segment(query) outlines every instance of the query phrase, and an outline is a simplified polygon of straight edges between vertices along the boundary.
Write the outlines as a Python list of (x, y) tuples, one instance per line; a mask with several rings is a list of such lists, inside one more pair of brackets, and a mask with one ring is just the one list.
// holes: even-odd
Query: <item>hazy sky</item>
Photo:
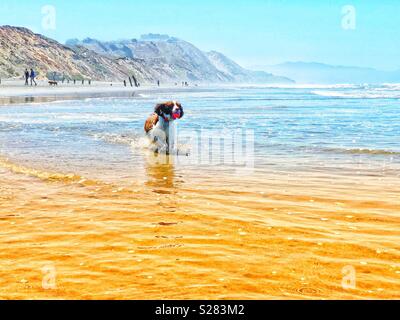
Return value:
[(67, 0), (49, 0), (45, 1), (33, 0), (0, 0), (0, 24), (24, 26), (62, 42), (70, 38), (81, 38), (89, 37), (107, 40), (139, 37), (143, 33), (164, 33), (184, 39), (204, 50), (214, 50), (221, 51), (245, 66), (274, 64), (286, 61), (314, 61), (340, 65), (368, 66), (383, 69), (400, 69), (400, 0), (348, 0), (344, 1), (314, 0), (170, 0)]

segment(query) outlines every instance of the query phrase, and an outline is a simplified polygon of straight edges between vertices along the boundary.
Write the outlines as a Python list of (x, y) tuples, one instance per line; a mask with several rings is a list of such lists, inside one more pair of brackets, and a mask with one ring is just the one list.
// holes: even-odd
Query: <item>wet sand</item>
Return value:
[[(288, 177), (266, 172), (246, 188), (242, 178), (234, 180), (221, 174), (220, 185), (199, 185), (197, 181), (188, 182), (182, 187), (179, 182), (183, 177), (175, 176), (173, 165), (153, 166), (147, 167), (148, 182), (127, 187), (88, 180), (83, 177), (38, 171), (0, 159), (0, 299), (378, 299), (400, 298), (400, 218), (398, 214), (400, 206), (400, 188), (397, 177), (348, 177), (311, 173), (293, 173)], [(351, 267), (356, 273), (355, 289), (342, 288), (343, 269)], [(54, 270), (56, 287), (43, 289), (43, 280), (46, 275), (43, 268)]]
[(83, 86), (80, 81), (74, 85), (72, 82), (68, 84), (60, 82), (58, 86), (49, 86), (46, 81), (38, 81), (38, 86), (24, 86), (24, 82), (19, 80), (3, 80), (0, 86), (0, 106), (5, 105), (28, 103), (41, 103), (68, 100), (72, 100), (89, 98), (124, 97), (137, 97), (143, 94), (147, 94), (169, 92), (173, 89), (176, 93), (180, 91), (185, 92), (193, 90), (197, 91), (201, 91), (202, 87), (182, 87), (171, 84), (165, 84), (161, 87), (149, 85), (149, 84), (136, 88), (129, 85), (125, 87), (122, 82), (117, 83), (107, 82), (93, 82), (90, 86), (86, 81)]

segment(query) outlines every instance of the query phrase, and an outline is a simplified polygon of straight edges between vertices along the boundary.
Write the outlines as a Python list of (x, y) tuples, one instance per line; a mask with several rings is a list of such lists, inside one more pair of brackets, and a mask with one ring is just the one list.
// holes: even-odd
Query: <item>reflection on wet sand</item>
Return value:
[[(147, 179), (145, 184), (158, 198), (158, 208), (167, 213), (176, 212), (178, 206), (177, 202), (180, 200), (177, 199), (178, 189), (180, 185), (176, 178), (175, 165), (175, 160), (173, 156), (162, 154), (156, 154), (149, 152), (145, 157)], [(178, 224), (174, 222), (170, 223), (160, 222), (160, 225), (167, 225)]]
[(50, 96), (46, 97), (40, 96), (42, 97), (28, 96), (13, 96), (11, 97), (0, 97), (0, 106), (3, 105), (21, 104), (24, 103), (42, 103), (51, 102), (59, 100), (69, 100), (73, 98), (71, 97), (67, 97), (63, 98), (59, 97), (55, 97)]
[(120, 91), (122, 92), (98, 92), (94, 93), (88, 92), (75, 93), (55, 94), (42, 95), (38, 96), (37, 95), (27, 96), (6, 96), (0, 97), (0, 106), (3, 106), (26, 103), (30, 104), (31, 103), (46, 103), (58, 101), (63, 101), (80, 99), (93, 98), (104, 98), (109, 97), (126, 98), (135, 97), (137, 93), (133, 92)]
[(151, 188), (155, 193), (164, 194), (170, 194), (176, 192), (175, 177), (175, 163), (174, 157), (169, 155), (163, 154), (155, 154), (148, 151), (145, 156), (145, 165), (147, 176), (147, 180), (146, 185)]

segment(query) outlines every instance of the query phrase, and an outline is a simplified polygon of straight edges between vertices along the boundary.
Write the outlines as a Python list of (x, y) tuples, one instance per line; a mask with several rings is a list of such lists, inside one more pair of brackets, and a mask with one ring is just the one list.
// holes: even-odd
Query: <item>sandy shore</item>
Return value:
[[(381, 187), (363, 178), (364, 189), (356, 192), (342, 190), (351, 180), (337, 180), (337, 186), (318, 196), (316, 190), (323, 189), (327, 181), (318, 176), (303, 178), (304, 183), (287, 183), (278, 176), (268, 176), (269, 185), (267, 194), (254, 187), (237, 188), (238, 183), (224, 179), (224, 187), (197, 188), (196, 182), (183, 188), (178, 186), (172, 170), (167, 167), (147, 168), (153, 182), (128, 188), (61, 174), (53, 174), (24, 167), (2, 160), (0, 168), (0, 266), (0, 299), (7, 299), (293, 299), (351, 299), (400, 298), (400, 270), (398, 244), (400, 240), (398, 230), (400, 223), (396, 208), (400, 208), (395, 181), (384, 180)], [(54, 287), (45, 287), (49, 277), (54, 277)], [(348, 280), (354, 272), (354, 282)]]
[[(154, 165), (152, 160), (144, 168), (145, 184), (134, 181), (128, 186), (98, 180), (65, 172), (52, 172), (23, 165), (0, 156), (0, 276), (0, 299), (326, 299), (400, 299), (400, 219), (398, 213), (400, 204), (398, 176), (386, 175), (378, 177), (352, 174), (339, 176), (333, 172), (292, 172), (288, 175), (273, 173), (258, 174), (249, 185), (247, 177), (232, 178), (219, 172), (218, 183), (199, 182), (193, 177), (176, 174), (173, 165)], [(49, 88), (42, 85), (36, 88), (25, 88), (13, 83), (0, 86), (0, 95), (23, 100), (28, 95), (40, 99), (67, 97), (96, 96), (103, 93), (111, 95), (132, 93), (131, 88), (115, 87), (109, 88), (102, 84), (79, 88), (71, 87)], [(142, 87), (137, 92), (155, 92), (168, 89)]]
[(86, 81), (83, 86), (80, 81), (75, 84), (59, 83), (59, 86), (49, 86), (46, 81), (37, 81), (39, 86), (25, 86), (24, 81), (16, 80), (2, 80), (0, 87), (0, 105), (6, 105), (20, 103), (37, 103), (61, 100), (66, 100), (87, 98), (140, 96), (140, 94), (148, 94), (174, 91), (174, 92), (194, 90), (202, 90), (202, 87), (189, 87), (183, 88), (179, 86), (171, 85), (166, 84), (160, 87), (156, 86), (146, 85), (137, 88), (129, 86), (125, 87), (122, 82), (117, 83), (107, 82), (93, 82), (90, 86)]

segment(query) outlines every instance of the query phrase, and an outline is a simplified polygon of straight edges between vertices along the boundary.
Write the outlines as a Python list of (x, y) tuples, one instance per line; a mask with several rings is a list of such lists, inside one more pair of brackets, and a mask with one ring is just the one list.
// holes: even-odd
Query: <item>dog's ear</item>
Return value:
[(155, 108), (155, 113), (159, 115), (160, 116), (162, 116), (162, 114), (166, 114), (167, 115), (171, 114), (174, 103), (172, 102), (165, 102), (163, 103), (157, 104)]
[(184, 111), (182, 105), (179, 103), (177, 103), (177, 105), (180, 109), (181, 112), (179, 120), (180, 119), (182, 119), (184, 115)]
[(157, 115), (162, 116), (163, 112), (163, 111), (165, 108), (165, 104), (157, 104), (154, 111)]

